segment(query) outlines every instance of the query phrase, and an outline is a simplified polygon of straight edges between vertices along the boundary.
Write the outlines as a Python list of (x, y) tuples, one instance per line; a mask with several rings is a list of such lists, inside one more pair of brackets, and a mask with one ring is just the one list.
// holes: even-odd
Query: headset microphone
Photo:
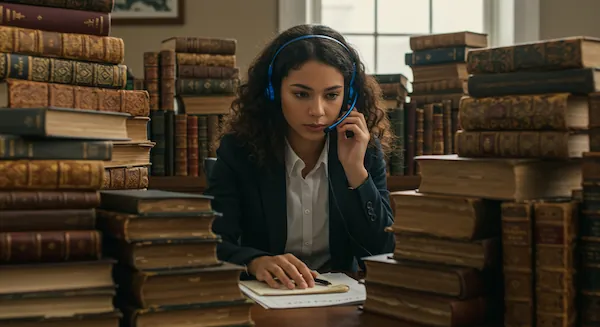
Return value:
[[(271, 101), (275, 101), (275, 92), (272, 83), (273, 64), (278, 54), (289, 44), (300, 40), (314, 38), (318, 38), (330, 40), (335, 42), (342, 46), (349, 54), (351, 59), (353, 57), (352, 52), (343, 43), (336, 39), (325, 35), (314, 35), (304, 35), (288, 41), (281, 46), (275, 53), (268, 67), (268, 84), (265, 93), (266, 97)], [(348, 87), (348, 104), (350, 107), (340, 119), (335, 123), (327, 127), (324, 131), (326, 134), (334, 130), (343, 120), (347, 118), (355, 107), (357, 102), (358, 96), (354, 88), (354, 83), (356, 72), (356, 62), (354, 62), (351, 78)], [(346, 131), (346, 137), (350, 138), (354, 136), (353, 131)]]

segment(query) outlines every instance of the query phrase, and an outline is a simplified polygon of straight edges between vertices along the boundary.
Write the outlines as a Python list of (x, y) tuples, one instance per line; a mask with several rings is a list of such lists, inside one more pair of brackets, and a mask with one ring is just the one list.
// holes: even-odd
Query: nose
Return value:
[(324, 116), (325, 112), (325, 101), (320, 97), (315, 97), (313, 101), (311, 101), (309, 108), (309, 115), (316, 117)]

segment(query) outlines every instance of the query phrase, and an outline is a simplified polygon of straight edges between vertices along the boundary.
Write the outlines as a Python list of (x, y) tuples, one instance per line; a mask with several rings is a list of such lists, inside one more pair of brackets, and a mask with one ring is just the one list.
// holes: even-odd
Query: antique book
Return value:
[[(71, 139), (42, 139), (24, 138), (14, 135), (0, 135), (0, 159), (5, 159), (16, 160), (21, 159), (44, 160), (100, 160), (105, 161), (112, 159), (112, 143), (108, 141), (90, 141)], [(2, 130), (2, 125), (0, 122), (0, 130)], [(2, 116), (0, 108), (0, 118)]]
[(424, 82), (416, 81), (412, 83), (413, 88), (413, 92), (418, 94), (433, 93), (457, 93), (462, 92), (467, 94), (467, 79), (442, 79), (440, 80), (426, 81)]
[(239, 79), (239, 68), (237, 67), (204, 66), (192, 65), (177, 65), (176, 78), (189, 79), (219, 79), (223, 80), (232, 79)]
[(111, 160), (105, 162), (104, 164), (105, 168), (131, 167), (140, 166), (148, 166), (151, 164), (150, 159), (150, 152), (155, 143), (151, 142), (136, 143), (113, 141), (113, 152)]
[(590, 135), (586, 132), (546, 131), (461, 131), (456, 132), (457, 154), (462, 157), (470, 157), (474, 158), (481, 157), (508, 158), (535, 158), (558, 159), (581, 158), (583, 153), (590, 151)]
[(186, 114), (175, 114), (174, 138), (175, 144), (174, 168), (175, 176), (188, 176), (188, 163), (187, 159), (188, 155), (187, 116)]
[[(413, 76), (414, 80), (421, 82), (441, 80), (442, 79), (467, 79), (469, 76), (466, 69), (466, 63), (444, 63), (446, 64), (415, 66), (411, 67), (413, 72)], [(469, 85), (469, 91), (470, 89), (470, 83)]]
[(449, 195), (474, 196), (491, 199), (519, 201), (542, 198), (565, 197), (571, 197), (571, 189), (577, 189), (581, 184), (581, 160), (557, 161), (530, 159), (465, 158), (454, 155), (443, 155), (441, 156), (421, 156), (416, 158), (421, 172), (421, 183), (418, 191), (425, 193), (440, 193)]
[(96, 12), (111, 13), (114, 8), (115, 0), (78, 0), (74, 1), (64, 0), (6, 0), (2, 2), (12, 3), (16, 3), (33, 5), (40, 6), (54, 7), (70, 9), (81, 10)]
[(28, 208), (7, 210), (3, 210), (0, 216), (0, 224), (2, 232), (15, 232), (42, 231), (48, 231), (53, 232), (60, 231), (91, 230), (95, 229), (96, 217), (95, 210), (92, 206), (87, 208), (77, 209), (68, 208), (62, 209), (40, 209)]
[(466, 61), (468, 51), (473, 48), (465, 46), (456, 46), (454, 47), (449, 47), (421, 50), (410, 52), (405, 54), (405, 64), (412, 67), (417, 66), (451, 63), (465, 63)]
[(223, 55), (235, 55), (237, 47), (237, 40), (230, 38), (220, 38), (198, 37), (172, 37), (162, 41), (161, 46), (161, 50), (170, 50), (175, 52), (184, 53), (218, 54)]
[(144, 167), (120, 167), (106, 168), (104, 174), (103, 184), (101, 188), (102, 190), (131, 189), (146, 189), (149, 185), (149, 178), (148, 167), (142, 166)]
[(158, 52), (144, 52), (143, 56), (144, 76), (144, 82), (145, 88), (149, 94), (150, 108), (152, 111), (161, 109), (160, 96), (160, 82), (159, 65), (160, 59)]
[(124, 63), (124, 43), (123, 39), (115, 37), (88, 35), (84, 34), (52, 32), (36, 29), (32, 29), (4, 26), (0, 26), (0, 38), (4, 40), (0, 46), (0, 52), (24, 54), (37, 56), (79, 60), (104, 63), (120, 64)]
[[(17, 110), (9, 108), (0, 108), (0, 132), (6, 134), (34, 137), (71, 138), (98, 140), (118, 140), (125, 141), (129, 140), (125, 123), (130, 115), (122, 113), (49, 107), (43, 108), (21, 108)], [(112, 156), (115, 154), (113, 147)]]
[(12, 327), (36, 327), (43, 323), (48, 326), (71, 327), (91, 326), (98, 327), (118, 327), (122, 314), (119, 310), (115, 310), (107, 313), (79, 314), (75, 314), (70, 316), (60, 317), (43, 316), (29, 317), (21, 317), (5, 319), (0, 319), (0, 324), (6, 324)]
[(213, 233), (212, 226), (214, 219), (222, 215), (215, 212), (199, 212), (193, 216), (174, 213), (166, 213), (151, 217), (139, 215), (99, 209), (97, 212), (97, 224), (98, 228), (111, 237), (128, 241), (137, 241), (163, 239), (177, 239), (198, 237), (199, 238), (217, 238), (216, 234)]
[(212, 196), (173, 192), (158, 190), (106, 190), (101, 192), (101, 209), (112, 210), (127, 213), (146, 215), (153, 215), (157, 216), (166, 213), (187, 213), (191, 215), (195, 215), (199, 212), (206, 211), (211, 211), (210, 201), (212, 200)]
[(96, 87), (79, 86), (11, 79), (0, 83), (0, 107), (17, 108), (26, 108), (53, 107), (126, 113), (135, 116), (148, 116), (150, 111), (150, 100), (148, 92), (144, 90), (119, 90)]
[(404, 138), (404, 146), (405, 150), (404, 154), (405, 162), (405, 175), (415, 175), (415, 160), (414, 160), (416, 148), (416, 134), (417, 112), (417, 107), (416, 103), (405, 103), (404, 106), (405, 117), (404, 118), (404, 129), (405, 133)]
[(508, 95), (504, 96), (477, 98), (465, 96), (460, 102), (459, 117), (463, 129), (468, 131), (483, 130), (562, 130), (587, 129), (593, 113), (588, 114), (591, 108), (591, 97), (573, 95), (569, 93), (551, 93), (545, 94)]
[(533, 202), (502, 202), (502, 245), (504, 285), (505, 289), (504, 296), (504, 322), (506, 327), (535, 327), (536, 300), (535, 287), (535, 242), (533, 229), (534, 221), (534, 209)]
[(177, 95), (175, 98), (175, 105), (179, 108), (178, 112), (183, 112), (189, 115), (209, 115), (230, 114), (232, 103), (235, 98), (233, 95), (225, 95), (221, 94), (219, 95), (204, 95), (200, 96), (192, 95)]
[(187, 170), (188, 168), (187, 176), (198, 176), (200, 171), (199, 166), (200, 166), (199, 162), (198, 135), (198, 116), (188, 115), (187, 118)]
[(151, 112), (150, 117), (151, 118), (150, 125), (150, 139), (155, 142), (155, 144), (150, 154), (150, 160), (152, 164), (151, 168), (151, 176), (165, 176), (166, 173), (165, 168), (166, 146), (165, 133), (165, 112), (157, 110)]
[(494, 47), (483, 49), (472, 49), (467, 55), (467, 67), (469, 74), (491, 74), (530, 71), (567, 70), (571, 69), (594, 68), (600, 66), (600, 60), (596, 54), (600, 49), (600, 38), (578, 36), (537, 41), (514, 45)]
[(450, 101), (453, 109), (459, 107), (460, 101), (465, 95), (462, 91), (461, 92), (445, 93), (416, 93), (414, 92), (410, 94), (411, 102), (414, 101), (420, 106), (427, 104), (434, 103), (439, 103), (445, 101)]
[(96, 191), (39, 191), (33, 190), (31, 191), (0, 191), (0, 210), (21, 210), (25, 209), (34, 210), (78, 209), (85, 209), (94, 208), (100, 205), (100, 194)]
[(126, 127), (128, 136), (131, 140), (130, 143), (150, 143), (150, 140), (148, 138), (148, 126), (151, 120), (150, 117), (129, 117), (126, 122)]
[(99, 260), (102, 256), (102, 243), (100, 233), (94, 230), (39, 231), (5, 232), (4, 227), (0, 233), (0, 263), (5, 264), (44, 262), (81, 261)]
[(163, 50), (159, 53), (160, 62), (159, 60), (160, 76), (160, 110), (172, 111), (175, 110), (175, 102), (174, 98), (176, 94), (176, 83), (178, 83), (179, 79), (176, 81), (175, 77), (176, 67), (176, 55), (175, 51)]
[(205, 54), (192, 53), (175, 53), (176, 57), (176, 65), (187, 65), (210, 66), (236, 67), (236, 56), (234, 55)]
[(394, 232), (454, 239), (469, 240), (478, 240), (500, 236), (500, 202), (474, 197), (452, 196), (437, 194), (422, 193), (415, 190), (399, 191), (389, 193), (392, 200), (395, 218), (392, 227)]
[(366, 283), (374, 283), (396, 287), (421, 292), (455, 297), (459, 299), (468, 299), (485, 295), (487, 290), (486, 287), (486, 278), (484, 273), (473, 268), (446, 266), (437, 265), (404, 260), (395, 260), (388, 254), (382, 254), (368, 257), (363, 259), (368, 270), (368, 273), (365, 278)]
[(69, 160), (0, 160), (0, 176), (6, 176), (0, 180), (0, 190), (14, 191), (23, 190), (34, 190), (38, 191), (51, 190), (58, 191), (56, 190), (70, 191), (77, 190), (81, 191), (88, 190), (99, 190), (103, 183), (104, 167), (102, 161), (82, 160), (83, 161)]
[(209, 153), (208, 127), (207, 125), (208, 119), (206, 115), (198, 115), (198, 145), (199, 159), (198, 157), (199, 163), (199, 176), (205, 175), (204, 170), (204, 160), (208, 157)]
[(460, 46), (466, 46), (474, 48), (484, 48), (488, 46), (488, 38), (487, 34), (470, 32), (471, 31), (463, 31), (458, 32), (417, 36), (412, 36), (409, 41), (411, 50), (416, 51), (429, 49), (444, 48)]
[[(174, 94), (184, 96), (194, 96), (217, 95), (233, 95), (236, 91), (239, 85), (239, 79), (177, 79), (174, 83)], [(164, 93), (160, 95), (162, 96), (168, 97)]]

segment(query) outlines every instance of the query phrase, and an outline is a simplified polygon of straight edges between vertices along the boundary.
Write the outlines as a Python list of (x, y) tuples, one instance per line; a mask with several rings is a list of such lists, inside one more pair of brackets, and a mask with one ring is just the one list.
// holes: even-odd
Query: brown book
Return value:
[(216, 238), (216, 236), (212, 231), (212, 224), (217, 215), (215, 212), (199, 212), (194, 215), (174, 213), (165, 213), (160, 215), (149, 217), (139, 215), (99, 209), (97, 212), (97, 226), (105, 234), (115, 238), (124, 240), (128, 242), (133, 241), (164, 239), (177, 239), (198, 237), (201, 238)]
[(533, 237), (533, 203), (502, 202), (502, 245), (504, 285), (505, 289), (504, 296), (505, 311), (504, 316), (504, 322), (507, 327), (535, 326), (536, 299), (535, 292), (535, 241)]
[(198, 126), (198, 117), (189, 115), (187, 118), (187, 160), (188, 176), (198, 176), (200, 172), (199, 163), (199, 156), (198, 133), (199, 135)]
[(198, 37), (172, 37), (162, 41), (161, 48), (163, 50), (170, 50), (175, 52), (184, 53), (214, 54), (227, 55), (235, 55), (237, 46), (237, 40), (230, 38), (220, 38)]
[(4, 40), (0, 46), (0, 52), (24, 54), (45, 57), (51, 57), (95, 62), (119, 64), (124, 63), (124, 42), (121, 38), (105, 36), (105, 37), (90, 35), (70, 33), (62, 33), (16, 27), (0, 26), (0, 39)]
[(160, 190), (109, 190), (105, 191), (101, 191), (101, 209), (110, 210), (126, 213), (145, 215), (162, 215), (165, 213), (189, 213), (194, 214), (205, 211), (211, 211), (210, 196), (175, 192), (171, 192)]
[(488, 39), (487, 34), (470, 32), (471, 31), (462, 31), (458, 32), (426, 35), (410, 37), (410, 44), (411, 50), (416, 51), (440, 48), (445, 48), (461, 46), (466, 46), (474, 48), (483, 48), (488, 46)]
[(452, 154), (456, 153), (453, 147), (454, 139), (454, 135), (452, 129), (452, 104), (450, 100), (445, 100), (442, 102), (443, 108), (443, 112), (442, 116), (443, 122), (442, 121), (443, 128), (442, 135), (443, 133), (444, 153), (442, 154)]
[(111, 168), (105, 169), (104, 175), (103, 184), (101, 189), (105, 190), (126, 189), (144, 189), (149, 187), (149, 178), (148, 167), (115, 167)]
[(216, 157), (216, 151), (215, 144), (219, 136), (219, 119), (218, 115), (209, 115), (207, 119), (207, 130), (209, 149), (208, 148), (209, 153), (209, 157)]
[(0, 7), (0, 11), (4, 13), (0, 18), (0, 25), (36, 29), (64, 33), (75, 33), (102, 36), (107, 36), (110, 34), (111, 18), (110, 14), (105, 12), (98, 12), (30, 5), (7, 3), (3, 3)]
[[(467, 80), (469, 76), (467, 72), (466, 63), (453, 63), (449, 64), (441, 64), (431, 65), (415, 66), (411, 67), (413, 73), (413, 77), (415, 81), (423, 82), (436, 81), (442, 79), (458, 79)], [(441, 94), (446, 96), (450, 94), (448, 94)], [(461, 94), (464, 92), (460, 92)], [(412, 94), (411, 97), (412, 100)]]
[(568, 93), (551, 93), (553, 94), (517, 95), (477, 98), (465, 97), (460, 101), (459, 117), (463, 129), (468, 131), (483, 130), (558, 130), (587, 129), (591, 117), (595, 114), (590, 110), (591, 105), (588, 101), (588, 97), (582, 96), (575, 96)]
[(141, 166), (148, 166), (151, 164), (150, 159), (150, 153), (154, 145), (153, 142), (136, 143), (124, 142), (113, 142), (113, 154), (111, 160), (104, 162), (104, 167), (107, 168), (130, 167)]
[(388, 254), (383, 254), (363, 258), (368, 271), (368, 273), (365, 278), (366, 283), (374, 283), (432, 294), (436, 294), (454, 297), (460, 299), (468, 299), (480, 296), (485, 295), (486, 291), (485, 279), (483, 273), (473, 268), (443, 266), (407, 261), (398, 261), (394, 259)]
[(72, 191), (0, 191), (0, 210), (45, 210), (68, 209), (87, 209), (97, 207), (100, 203), (100, 194), (96, 191), (82, 191), (78, 192)]
[(117, 270), (115, 276), (116, 281), (121, 287), (121, 295), (129, 299), (131, 303), (140, 308), (185, 305), (192, 303), (198, 304), (203, 303), (207, 304), (221, 302), (235, 302), (244, 301), (245, 297), (241, 291), (238, 284), (240, 274), (245, 268), (228, 263), (224, 263), (220, 265), (211, 267), (170, 270), (164, 270), (157, 272), (134, 271), (127, 268)]
[(433, 154), (434, 140), (433, 141), (434, 128), (433, 124), (434, 104), (428, 104), (424, 106), (423, 129), (423, 154), (428, 155)]
[(394, 222), (392, 226), (395, 232), (417, 234), (443, 238), (470, 240), (478, 240), (500, 236), (500, 202), (473, 197), (451, 196), (440, 194), (430, 194), (411, 190), (392, 192), (390, 196), (394, 204)]
[(418, 94), (431, 93), (460, 93), (458, 92), (468, 93), (467, 86), (467, 80), (463, 79), (442, 79), (444, 80), (439, 80), (420, 82), (412, 82), (413, 92)]
[(178, 106), (183, 108), (185, 113), (189, 115), (209, 115), (230, 114), (232, 103), (236, 96), (226, 95), (213, 95), (191, 96), (188, 95), (184, 96), (178, 95), (175, 100), (179, 103)]
[(466, 300), (460, 300), (455, 298), (429, 294), (413, 291), (391, 286), (367, 282), (365, 286), (367, 295), (364, 305), (364, 311), (388, 316), (405, 321), (419, 323), (424, 325), (440, 327), (475, 326), (483, 324), (488, 318), (494, 304), (484, 297), (477, 297)]
[(79, 209), (69, 209), (46, 209), (36, 210), (32, 209), (22, 210), (5, 210), (1, 212), (0, 219), (1, 232), (50, 231), (63, 231), (86, 230), (95, 229), (96, 218), (95, 209), (91, 208)]
[[(591, 182), (596, 183), (600, 182), (600, 152), (583, 152), (582, 169), (582, 178), (584, 182)], [(584, 196), (588, 196), (585, 193), (592, 193), (590, 192), (585, 192), (584, 191)], [(589, 201), (593, 199), (588, 197)]]
[(415, 138), (416, 142), (415, 151), (415, 157), (412, 159), (415, 160), (415, 170), (416, 174), (420, 174), (420, 169), (417, 161), (414, 159), (419, 156), (424, 155), (424, 127), (425, 123), (424, 122), (425, 118), (424, 109), (418, 108), (416, 110), (416, 129)]
[(175, 107), (176, 81), (175, 77), (176, 65), (176, 54), (174, 51), (164, 50), (160, 52), (160, 110), (173, 111)]
[(61, 84), (10, 79), (0, 83), (0, 107), (13, 108), (28, 108), (51, 107), (126, 113), (135, 116), (148, 116), (150, 107), (148, 91), (142, 90), (118, 90), (94, 87), (77, 86)]
[(160, 59), (159, 52), (144, 52), (143, 56), (144, 74), (144, 79), (145, 89), (149, 92), (150, 106), (150, 110), (157, 110), (161, 109), (160, 98), (160, 80), (159, 65)]
[(0, 263), (21, 263), (44, 262), (79, 261), (96, 260), (101, 259), (101, 237), (99, 232), (94, 230), (81, 230), (79, 231), (39, 231), (9, 232), (0, 232)]
[(82, 86), (96, 87), (116, 89), (125, 89), (127, 84), (127, 67), (121, 64), (120, 65), (81, 61), (68, 59), (50, 58), (43, 57), (9, 53), (0, 53), (0, 80), (10, 79), (14, 79)]
[(187, 114), (179, 114), (175, 116), (175, 156), (174, 160), (175, 166), (175, 176), (188, 176), (188, 166), (187, 157), (188, 147), (187, 140), (188, 142), (187, 131)]
[(457, 154), (462, 157), (529, 158), (538, 158), (557, 159), (582, 158), (582, 153), (590, 151), (590, 137), (588, 133), (584, 132), (542, 131), (458, 131), (456, 135)]
[(99, 190), (103, 182), (104, 167), (102, 161), (44, 160), (29, 161), (27, 160), (0, 160), (0, 176), (6, 176), (0, 180), (0, 190), (36, 190), (40, 191), (45, 190)]
[(181, 96), (188, 96), (225, 95), (233, 95), (239, 86), (239, 79), (233, 79), (177, 79), (174, 83), (174, 93)]
[(39, 6), (56, 7), (60, 8), (80, 10), (96, 12), (111, 13), (114, 8), (115, 0), (77, 0), (75, 1), (65, 0), (6, 0), (2, 2), (12, 3), (16, 3), (34, 5)]
[(467, 158), (454, 155), (443, 155), (441, 156), (421, 156), (416, 158), (421, 170), (421, 180), (419, 191), (425, 193), (440, 193), (449, 195), (474, 196), (491, 199), (520, 201), (543, 198), (564, 197), (571, 197), (571, 190), (581, 186), (581, 161), (556, 161), (529, 159), (509, 159)]
[(417, 108), (416, 103), (404, 103), (405, 113), (404, 124), (405, 124), (404, 128), (406, 136), (404, 137), (405, 147), (405, 154), (404, 154), (406, 170), (405, 175), (411, 175), (411, 176), (416, 174), (415, 160), (414, 160), (416, 148), (416, 135), (417, 113)]
[(480, 270), (497, 267), (500, 263), (501, 249), (500, 238), (491, 238), (472, 241), (456, 240), (437, 238), (429, 236), (413, 235), (395, 232), (392, 227), (387, 230), (395, 233), (396, 245), (393, 256), (397, 260), (402, 260), (417, 261), (426, 263), (446, 265), (462, 267), (468, 267)]
[(543, 325), (566, 326), (575, 326), (577, 317), (576, 296), (576, 271), (579, 267), (575, 257), (579, 254), (576, 251), (577, 234), (579, 229), (578, 218), (579, 203), (575, 201), (565, 201), (563, 202), (540, 202), (534, 204), (534, 231), (536, 247), (536, 319)]
[(443, 106), (440, 102), (433, 105), (432, 117), (432, 154), (436, 155), (440, 155), (445, 154), (444, 142), (444, 127)]
[(470, 74), (485, 74), (504, 73), (524, 71), (534, 71), (563, 70), (583, 68), (594, 68), (600, 66), (600, 60), (596, 54), (600, 51), (600, 39), (596, 38), (578, 36), (530, 42), (516, 45), (494, 47), (483, 49), (472, 49), (467, 56), (467, 69)]
[(452, 108), (458, 108), (461, 100), (466, 94), (462, 93), (456, 93), (448, 94), (444, 93), (434, 94), (421, 94), (413, 93), (410, 95), (411, 101), (415, 101), (420, 107), (426, 104), (443, 102), (443, 101), (447, 100), (451, 101)]
[(236, 67), (236, 55), (203, 54), (193, 53), (176, 53), (176, 59), (177, 65), (186, 65), (209, 66)]
[(216, 247), (221, 238), (203, 239), (196, 237), (185, 239), (163, 239), (136, 241), (129, 241), (114, 239), (106, 240), (106, 254), (114, 258), (118, 259), (119, 263), (137, 270), (165, 270), (216, 266), (221, 264), (216, 255)]
[(239, 79), (239, 67), (229, 67), (209, 66), (187, 65), (177, 65), (177, 78), (190, 79), (220, 79), (224, 80), (231, 79)]
[(126, 128), (128, 136), (131, 140), (130, 143), (152, 143), (148, 139), (148, 126), (150, 121), (150, 117), (130, 117), (126, 122)]
[(208, 157), (209, 153), (209, 146), (207, 120), (208, 120), (206, 115), (198, 115), (198, 153), (199, 153), (198, 157), (199, 163), (199, 175), (204, 175), (204, 160)]
[[(92, 326), (97, 327), (118, 327), (122, 314), (118, 309), (111, 312), (107, 312), (84, 314), (78, 314), (71, 316), (56, 317), (49, 314), (37, 314), (36, 317), (19, 317), (4, 319), (0, 319), (0, 324), (7, 324), (12, 327), (37, 327), (41, 323), (47, 326), (70, 327)], [(66, 304), (78, 303), (78, 305), (84, 306), (88, 305), (87, 301), (82, 301), (73, 297), (57, 298)], [(114, 297), (115, 292), (114, 288), (110, 288), (110, 293), (108, 289), (105, 295), (107, 299)], [(88, 291), (77, 291), (76, 293), (86, 293)], [(84, 294), (83, 296), (86, 300), (91, 300)], [(67, 295), (78, 296), (73, 293), (68, 293)], [(20, 307), (27, 308), (28, 304)], [(52, 315), (55, 310), (52, 306)], [(45, 318), (37, 318), (42, 316)], [(95, 311), (94, 309), (89, 311)]]

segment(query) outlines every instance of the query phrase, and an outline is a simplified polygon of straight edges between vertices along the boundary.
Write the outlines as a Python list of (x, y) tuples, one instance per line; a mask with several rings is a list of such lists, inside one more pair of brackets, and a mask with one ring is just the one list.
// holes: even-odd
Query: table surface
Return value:
[(252, 317), (256, 327), (304, 327), (308, 326), (315, 327), (352, 327), (373, 326), (382, 327), (401, 326), (401, 321), (368, 312), (364, 312), (355, 305), (343, 306), (336, 306), (313, 308), (285, 309), (265, 309), (257, 303), (252, 308)]

